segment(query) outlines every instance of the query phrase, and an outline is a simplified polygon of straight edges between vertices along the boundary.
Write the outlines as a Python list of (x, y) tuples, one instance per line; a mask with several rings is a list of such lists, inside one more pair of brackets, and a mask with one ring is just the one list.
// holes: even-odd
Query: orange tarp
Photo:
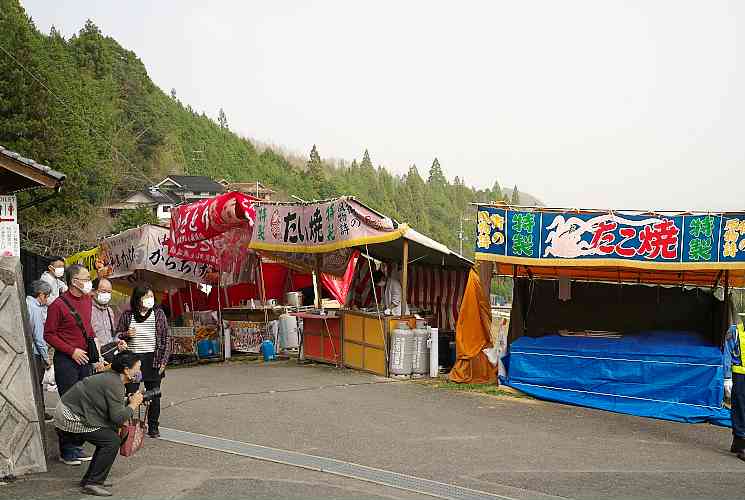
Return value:
[(471, 269), (456, 326), (456, 346), (457, 358), (454, 366), (449, 374), (449, 380), (458, 383), (489, 383), (495, 381), (497, 368), (492, 365), (482, 350), (491, 347), (491, 309), (490, 304), (483, 292), (479, 275)]

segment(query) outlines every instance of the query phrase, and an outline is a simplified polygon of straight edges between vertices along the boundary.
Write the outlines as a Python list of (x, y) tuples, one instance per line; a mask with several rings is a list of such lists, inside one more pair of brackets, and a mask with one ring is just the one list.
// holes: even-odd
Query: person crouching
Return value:
[(115, 355), (111, 365), (111, 370), (93, 375), (78, 382), (67, 392), (63, 395), (54, 415), (55, 426), (72, 443), (81, 446), (86, 442), (93, 444), (96, 448), (90, 464), (80, 483), (84, 494), (99, 496), (111, 496), (110, 492), (103, 487), (111, 485), (107, 479), (120, 448), (121, 440), (117, 432), (118, 428), (133, 416), (135, 410), (143, 403), (143, 395), (139, 392), (132, 394), (127, 401), (125, 385), (139, 380), (141, 375), (139, 358), (132, 351), (124, 351)]

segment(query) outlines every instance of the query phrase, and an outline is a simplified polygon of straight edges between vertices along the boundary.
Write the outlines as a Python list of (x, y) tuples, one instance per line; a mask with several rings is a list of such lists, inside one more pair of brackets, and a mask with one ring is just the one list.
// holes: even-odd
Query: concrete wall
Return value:
[(40, 404), (40, 393), (35, 373), (32, 369), (32, 351), (28, 326), (21, 266), (19, 258), (11, 257), (0, 257), (0, 477), (11, 475), (16, 476), (30, 473), (46, 471), (46, 465), (42, 435), (43, 421)]

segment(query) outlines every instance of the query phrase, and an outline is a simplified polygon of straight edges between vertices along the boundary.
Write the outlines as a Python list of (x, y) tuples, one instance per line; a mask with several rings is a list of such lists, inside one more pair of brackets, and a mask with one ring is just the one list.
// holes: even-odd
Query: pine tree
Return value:
[(325, 175), (323, 163), (318, 152), (316, 145), (314, 144), (311, 151), (306, 165), (307, 169), (307, 173), (313, 192), (313, 196), (323, 198), (327, 198), (334, 194), (334, 190), (327, 180)]
[(516, 184), (513, 190), (510, 202), (513, 205), (519, 205), (520, 203), (520, 198), (519, 191), (517, 186)]
[(496, 179), (491, 190), (491, 196), (489, 201), (502, 201), (503, 199), (503, 195), (501, 187), (498, 181)]
[(370, 156), (370, 155), (367, 149), (365, 149), (362, 161), (360, 165), (360, 168), (370, 170), (374, 169)]
[(440, 165), (439, 160), (435, 158), (429, 172), (429, 175), (427, 183), (432, 186), (443, 187), (447, 184), (447, 181)]
[(218, 122), (221, 129), (228, 129), (228, 123), (226, 115), (223, 109), (224, 108), (220, 108), (218, 118)]

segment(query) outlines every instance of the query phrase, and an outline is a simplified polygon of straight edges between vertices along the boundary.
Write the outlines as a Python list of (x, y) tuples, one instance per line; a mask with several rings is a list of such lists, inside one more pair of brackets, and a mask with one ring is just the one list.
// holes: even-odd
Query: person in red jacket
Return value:
[[(44, 331), (44, 341), (55, 349), (53, 362), (57, 387), (60, 398), (79, 381), (92, 374), (99, 368), (90, 363), (89, 338), (95, 339), (95, 334), (91, 324), (92, 300), (89, 294), (92, 288), (92, 284), (89, 271), (81, 265), (74, 264), (66, 269), (65, 280), (69, 289), (58, 297), (48, 308)], [(61, 460), (67, 465), (80, 465), (82, 461), (89, 461), (93, 458), (84, 453), (82, 449), (72, 444), (60, 433), (60, 446)], [(80, 321), (75, 318), (76, 313)]]

